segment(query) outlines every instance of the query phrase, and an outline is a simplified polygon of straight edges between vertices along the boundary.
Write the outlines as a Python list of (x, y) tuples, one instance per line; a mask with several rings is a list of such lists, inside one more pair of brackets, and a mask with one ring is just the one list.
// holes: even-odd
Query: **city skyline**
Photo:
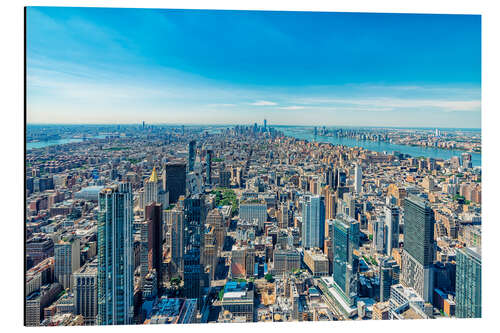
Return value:
[(28, 7), (27, 12), (27, 123), (73, 123), (77, 113), (80, 123), (186, 123), (251, 123), (256, 119), (267, 119), (270, 123), (288, 125), (427, 127), (479, 128), (481, 121), (481, 68), (480, 15), (388, 14), (299, 12), (120, 9)]

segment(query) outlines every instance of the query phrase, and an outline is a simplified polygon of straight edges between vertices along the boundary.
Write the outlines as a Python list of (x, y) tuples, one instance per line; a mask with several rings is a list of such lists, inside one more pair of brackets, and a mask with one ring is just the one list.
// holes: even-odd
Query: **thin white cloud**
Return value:
[(236, 106), (236, 104), (230, 103), (218, 103), (214, 104), (209, 104), (206, 106), (211, 107), (232, 107)]
[(250, 103), (250, 105), (257, 106), (273, 106), (278, 105), (277, 103), (269, 101), (264, 100), (260, 100), (253, 103)]
[(278, 109), (289, 110), (301, 110), (306, 108), (306, 106), (301, 106), (293, 105), (291, 106), (281, 107)]
[(387, 109), (438, 109), (447, 112), (461, 111), (480, 112), (481, 110), (481, 101), (476, 99), (472, 100), (468, 100), (428, 99), (414, 99), (392, 98), (381, 97), (377, 98), (365, 98), (355, 99), (351, 98), (347, 99), (343, 98), (326, 98), (321, 97), (317, 98), (305, 98), (300, 100), (300, 102), (305, 103), (323, 106), (337, 107), (350, 106), (361, 106), (376, 110), (380, 108), (383, 111), (387, 111)]

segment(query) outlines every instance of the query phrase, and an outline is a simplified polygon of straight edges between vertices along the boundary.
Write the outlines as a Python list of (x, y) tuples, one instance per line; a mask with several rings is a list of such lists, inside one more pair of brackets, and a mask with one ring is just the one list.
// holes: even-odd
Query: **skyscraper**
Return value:
[(354, 188), (356, 193), (361, 193), (362, 189), (362, 169), (360, 165), (359, 164), (355, 164), (355, 171)]
[(381, 261), (379, 269), (380, 296), (379, 302), (383, 302), (387, 301), (390, 297), (390, 291), (392, 285), (398, 282), (396, 278), (399, 274), (399, 267), (394, 260), (390, 258), (386, 258)]
[(54, 270), (54, 275), (57, 281), (62, 284), (64, 289), (71, 288), (72, 290), (73, 286), (72, 273), (76, 271), (80, 266), (80, 241), (75, 235), (70, 234), (68, 235), (64, 235), (60, 241), (54, 245), (54, 257), (55, 261)]
[(280, 228), (288, 228), (289, 224), (289, 219), (290, 221), (289, 214), (289, 206), (288, 202), (282, 202), (280, 206), (280, 219), (278, 224)]
[(336, 201), (335, 194), (332, 190), (331, 186), (329, 185), (328, 185), (324, 188), (323, 193), (325, 200), (325, 236), (327, 236), (329, 232), (328, 227), (328, 225), (326, 221), (334, 219), (336, 214)]
[(200, 262), (200, 252), (198, 248), (193, 248), (188, 250), (184, 256), (183, 261), (184, 271), (183, 275), (184, 279), (184, 297), (189, 298), (194, 298), (198, 299), (198, 304), (200, 304), (201, 294), (200, 281), (202, 272)]
[(325, 227), (325, 211), (324, 198), (320, 196), (305, 195), (302, 202), (303, 205), (302, 210), (302, 247), (306, 249), (317, 247), (322, 249), (324, 247)]
[(332, 167), (328, 167), (325, 172), (324, 175), (324, 180), (327, 186), (334, 187), (336, 186), (335, 181), (335, 171)]
[(205, 217), (205, 213), (204, 196), (199, 194), (195, 194), (188, 197), (184, 200), (184, 210), (185, 216), (184, 229), (186, 230), (184, 240), (185, 247), (199, 247), (200, 245)]
[(104, 189), (99, 193), (98, 234), (98, 314), (97, 323), (103, 325), (132, 324), (133, 314), (133, 294), (134, 288), (133, 273), (134, 267), (132, 227), (133, 217), (133, 204), (131, 183), (121, 183)]
[(433, 263), (434, 253), (434, 213), (427, 201), (421, 197), (411, 195), (404, 200), (404, 248), (402, 256), (402, 284), (407, 287), (411, 287), (427, 302), (432, 302), (433, 286), (433, 276), (431, 267)]
[(336, 172), (336, 188), (342, 187), (346, 186), (346, 173), (343, 171), (339, 169), (337, 169)]
[(384, 252), (384, 221), (380, 218), (373, 222), (373, 247), (376, 252), (380, 253)]
[(182, 269), (182, 259), (184, 252), (184, 212), (174, 207), (174, 209), (165, 212), (165, 223), (170, 226), (170, 230), (169, 234), (171, 239), (167, 242), (171, 245), (170, 251), (171, 257), (171, 261), (175, 266), (175, 268), (179, 273)]
[(206, 184), (209, 184), (209, 186), (212, 182), (212, 164), (213, 154), (213, 150), (209, 149), (206, 152)]
[(399, 248), (399, 208), (393, 205), (389, 205), (384, 207), (385, 219), (385, 238), (386, 255), (391, 257), (393, 248)]
[[(146, 266), (148, 271), (155, 270), (158, 284), (158, 288), (161, 288), (162, 280), (162, 264), (163, 260), (162, 253), (162, 247), (163, 241), (162, 237), (163, 223), (162, 205), (158, 203), (152, 203), (145, 207), (145, 223), (146, 227), (142, 230), (142, 245), (147, 254), (145, 259), (148, 261), (145, 266), (142, 262), (140, 267)], [(146, 275), (141, 269), (141, 277), (143, 277)]]
[(162, 187), (162, 184), (158, 177), (157, 172), (154, 166), (151, 176), (144, 182), (144, 200), (143, 205), (144, 207), (150, 204), (155, 202), (160, 203), (166, 206), (168, 203), (168, 192), (164, 191)]
[(189, 149), (188, 166), (188, 172), (192, 172), (194, 171), (194, 167), (196, 156), (196, 142), (197, 141), (193, 140), (189, 142), (189, 146), (188, 151)]
[(460, 318), (481, 318), (481, 256), (477, 248), (462, 248), (456, 250), (456, 316)]
[(183, 162), (169, 162), (165, 164), (163, 172), (163, 187), (165, 191), (169, 193), (169, 204), (176, 203), (181, 195), (185, 195), (186, 187), (186, 164)]
[(358, 249), (359, 245), (359, 222), (344, 214), (338, 214), (333, 226), (334, 230), (333, 235), (334, 239), (332, 244), (333, 250), (333, 279), (336, 285), (341, 289), (346, 301), (351, 306), (355, 304), (357, 295), (358, 273), (359, 260), (354, 251)]

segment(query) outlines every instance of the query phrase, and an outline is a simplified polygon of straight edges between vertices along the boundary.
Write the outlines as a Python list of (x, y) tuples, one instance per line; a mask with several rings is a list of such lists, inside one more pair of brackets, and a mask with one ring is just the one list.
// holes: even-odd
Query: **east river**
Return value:
[[(409, 155), (413, 157), (418, 157), (420, 156), (447, 160), (454, 156), (459, 156), (466, 151), (461, 150), (445, 149), (433, 147), (417, 146), (403, 145), (367, 140), (359, 140), (352, 138), (340, 137), (318, 136), (314, 137), (314, 134), (310, 132), (310, 129), (298, 127), (282, 127), (278, 129), (287, 136), (305, 140), (329, 143), (336, 145), (342, 145), (352, 147), (361, 147), (373, 151), (391, 153), (395, 151)], [(476, 153), (471, 153), (473, 166), (481, 166), (481, 153)]]

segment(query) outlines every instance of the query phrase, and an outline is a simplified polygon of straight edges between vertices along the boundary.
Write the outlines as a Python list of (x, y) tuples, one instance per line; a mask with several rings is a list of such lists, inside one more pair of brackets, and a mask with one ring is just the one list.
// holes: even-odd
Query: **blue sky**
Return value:
[(267, 119), (269, 124), (363, 126), (378, 126), (481, 127), (481, 17), (476, 15), (443, 15), (233, 11), (87, 8), (28, 7), (27, 12), (27, 123), (132, 123), (223, 124), (249, 124)]

